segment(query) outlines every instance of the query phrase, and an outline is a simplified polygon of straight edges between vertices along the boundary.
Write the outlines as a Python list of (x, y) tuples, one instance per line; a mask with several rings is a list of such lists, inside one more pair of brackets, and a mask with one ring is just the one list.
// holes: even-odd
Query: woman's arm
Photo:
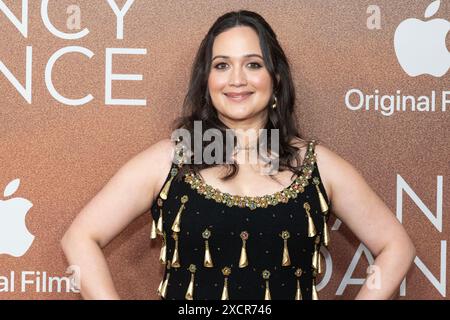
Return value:
[(415, 256), (415, 247), (401, 224), (387, 206), (366, 182), (362, 176), (352, 165), (336, 154), (322, 145), (316, 146), (317, 162), (325, 188), (332, 204), (332, 212), (347, 225), (350, 229), (371, 252), (376, 258), (374, 262), (374, 273), (368, 276), (356, 299), (390, 299), (395, 296), (401, 282), (410, 268)]
[(77, 216), (61, 240), (61, 245), (70, 265), (78, 266), (80, 271), (80, 286), (81, 294), (84, 299), (120, 299), (116, 290), (105, 258), (101, 250), (126, 227), (129, 223), (142, 214), (149, 210), (170, 170), (174, 144), (170, 139), (164, 139), (138, 154), (122, 166), (103, 188), (82, 210)]

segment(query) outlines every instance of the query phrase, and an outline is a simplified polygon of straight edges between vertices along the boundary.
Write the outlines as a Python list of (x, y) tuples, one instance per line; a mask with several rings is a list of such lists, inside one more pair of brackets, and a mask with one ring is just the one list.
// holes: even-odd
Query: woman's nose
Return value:
[(245, 85), (246, 83), (246, 76), (244, 71), (239, 68), (234, 68), (231, 73), (230, 76), (230, 85), (238, 86), (241, 85)]

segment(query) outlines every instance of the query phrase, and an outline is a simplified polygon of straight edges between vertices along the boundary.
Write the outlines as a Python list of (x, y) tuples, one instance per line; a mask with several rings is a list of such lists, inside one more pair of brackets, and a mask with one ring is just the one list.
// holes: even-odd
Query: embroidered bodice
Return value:
[(162, 244), (159, 261), (165, 266), (165, 273), (157, 290), (162, 299), (199, 299), (203, 300), (236, 299), (258, 300), (265, 299), (301, 300), (318, 299), (316, 287), (316, 278), (322, 271), (322, 260), (320, 249), (322, 245), (327, 246), (329, 241), (329, 234), (327, 224), (331, 204), (321, 181), (314, 150), (315, 141), (310, 141), (302, 164), (301, 173), (289, 186), (276, 193), (257, 197), (245, 197), (225, 193), (205, 183), (199, 175), (190, 171), (179, 181), (174, 178), (178, 172), (180, 164), (173, 164), (158, 198), (152, 206), (151, 213), (153, 218), (151, 238), (162, 237)]

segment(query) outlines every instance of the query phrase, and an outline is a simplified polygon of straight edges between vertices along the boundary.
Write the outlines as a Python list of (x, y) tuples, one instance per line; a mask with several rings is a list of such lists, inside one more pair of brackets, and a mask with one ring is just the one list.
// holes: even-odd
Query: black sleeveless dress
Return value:
[(321, 245), (328, 246), (329, 236), (327, 225), (330, 204), (321, 180), (314, 150), (316, 142), (312, 139), (309, 143), (302, 165), (302, 173), (289, 186), (274, 194), (258, 197), (248, 197), (234, 196), (220, 191), (204, 183), (201, 177), (189, 171), (180, 182), (172, 177), (178, 173), (179, 164), (174, 163), (157, 200), (152, 206), (151, 213), (153, 218), (151, 238), (162, 237), (160, 260), (165, 266), (165, 272), (157, 291), (161, 299), (174, 300), (186, 299), (191, 300), (234, 300), (238, 299), (253, 300), (305, 300), (318, 299), (316, 287), (316, 277), (322, 273), (323, 262), (320, 251)]

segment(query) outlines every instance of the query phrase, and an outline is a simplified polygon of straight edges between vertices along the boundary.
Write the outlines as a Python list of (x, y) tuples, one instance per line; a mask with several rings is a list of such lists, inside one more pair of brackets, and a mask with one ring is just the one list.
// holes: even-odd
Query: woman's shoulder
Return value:
[(147, 167), (146, 169), (151, 171), (151, 175), (155, 185), (153, 189), (157, 191), (161, 189), (170, 171), (173, 161), (175, 149), (175, 142), (167, 138), (168, 139), (163, 139), (156, 142), (151, 145), (142, 152), (142, 154), (145, 159), (144, 163), (146, 163)]
[(333, 189), (337, 189), (343, 183), (351, 183), (359, 179), (360, 175), (359, 171), (354, 166), (333, 150), (321, 141), (315, 143), (314, 148), (316, 166), (319, 168), (322, 182), (331, 201), (332, 199)]
[[(168, 139), (163, 139), (156, 142), (152, 144), (143, 151), (144, 155), (150, 159), (148, 160), (156, 161), (158, 160), (162, 162), (161, 165), (167, 166), (169, 161), (169, 168), (172, 160), (175, 148), (175, 142), (167, 138)], [(161, 163), (154, 162), (155, 166), (157, 166)]]

